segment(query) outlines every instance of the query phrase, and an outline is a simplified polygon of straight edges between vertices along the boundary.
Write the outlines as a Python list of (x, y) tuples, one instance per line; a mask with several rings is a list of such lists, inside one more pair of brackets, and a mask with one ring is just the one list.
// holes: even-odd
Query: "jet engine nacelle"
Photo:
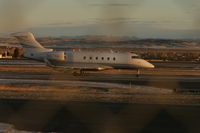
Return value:
[(46, 58), (49, 60), (56, 61), (65, 61), (65, 53), (62, 51), (56, 51), (54, 52), (50, 52), (48, 53)]

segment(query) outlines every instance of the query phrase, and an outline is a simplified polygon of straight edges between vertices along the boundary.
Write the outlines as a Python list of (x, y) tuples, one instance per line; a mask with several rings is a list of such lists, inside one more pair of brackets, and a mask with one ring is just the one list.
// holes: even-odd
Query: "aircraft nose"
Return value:
[(155, 68), (155, 66), (149, 62), (143, 59), (137, 59), (133, 60), (133, 63), (136, 68), (145, 68), (150, 69)]
[(152, 64), (146, 61), (145, 62), (143, 65), (144, 65), (144, 68), (154, 68), (156, 67)]
[(148, 67), (150, 68), (154, 68), (156, 67), (152, 64), (150, 62)]

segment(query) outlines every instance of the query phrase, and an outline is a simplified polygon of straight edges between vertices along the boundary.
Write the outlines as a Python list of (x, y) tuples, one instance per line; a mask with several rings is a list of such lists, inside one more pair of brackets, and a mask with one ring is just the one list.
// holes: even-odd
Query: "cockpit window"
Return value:
[(131, 57), (133, 59), (140, 59), (140, 56), (136, 55)]

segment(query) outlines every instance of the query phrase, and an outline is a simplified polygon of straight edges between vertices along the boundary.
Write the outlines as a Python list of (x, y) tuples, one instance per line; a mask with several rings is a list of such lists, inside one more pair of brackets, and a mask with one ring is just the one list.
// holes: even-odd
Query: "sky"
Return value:
[(119, 36), (134, 36), (140, 38), (158, 38), (181, 39), (200, 39), (200, 0), (0, 0), (0, 35), (6, 35), (10, 33), (28, 31), (34, 32), (38, 36), (69, 36), (92, 35)]

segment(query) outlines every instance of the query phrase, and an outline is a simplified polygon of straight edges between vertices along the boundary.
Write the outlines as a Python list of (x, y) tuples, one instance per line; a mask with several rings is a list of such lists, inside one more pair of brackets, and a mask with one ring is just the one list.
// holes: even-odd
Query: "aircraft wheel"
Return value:
[(138, 68), (137, 71), (136, 77), (140, 77), (140, 70)]
[(74, 71), (73, 74), (75, 76), (81, 76), (85, 73), (84, 72), (83, 70), (78, 71), (80, 72)]

